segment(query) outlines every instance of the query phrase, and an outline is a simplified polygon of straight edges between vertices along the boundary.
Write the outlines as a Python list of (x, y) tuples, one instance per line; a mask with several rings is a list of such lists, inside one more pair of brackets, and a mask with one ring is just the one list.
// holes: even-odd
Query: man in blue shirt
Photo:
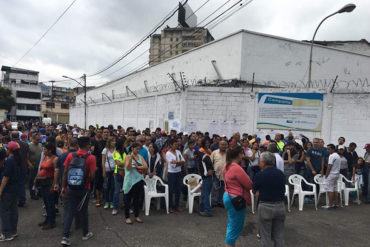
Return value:
[(261, 236), (262, 246), (285, 246), (284, 235), (285, 209), (284, 201), (285, 189), (285, 177), (283, 172), (275, 168), (276, 159), (274, 154), (267, 151), (262, 153), (260, 157), (260, 162), (259, 164), (262, 171), (256, 174), (254, 178), (253, 189), (254, 193), (258, 192), (259, 196), (258, 215), (258, 228)]
[(320, 148), (319, 143), (319, 138), (314, 138), (313, 141), (313, 147), (307, 150), (306, 156), (306, 160), (308, 168), (307, 176), (308, 182), (313, 182), (313, 179), (316, 174), (319, 174), (324, 175), (324, 154), (322, 149)]

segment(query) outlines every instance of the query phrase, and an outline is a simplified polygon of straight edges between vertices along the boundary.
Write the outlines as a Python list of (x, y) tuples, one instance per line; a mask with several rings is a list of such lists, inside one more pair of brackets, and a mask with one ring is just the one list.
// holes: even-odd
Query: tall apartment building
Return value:
[(149, 66), (153, 65), (172, 57), (214, 40), (208, 29), (201, 27), (179, 27), (177, 28), (166, 28), (161, 31), (161, 34), (155, 34), (151, 36), (150, 45)]
[(71, 88), (59, 87), (53, 86), (53, 87), (40, 83), (42, 90), (42, 100), (41, 111), (42, 117), (47, 118), (51, 118), (52, 123), (62, 123), (69, 124), (69, 109), (74, 98), (74, 90)]
[(10, 89), (14, 98), (15, 98), (16, 104), (7, 115), (11, 121), (28, 120), (40, 120), (41, 114), (41, 88), (38, 81), (39, 79), (39, 72), (6, 66), (2, 66), (1, 70), (2, 72), (2, 86)]

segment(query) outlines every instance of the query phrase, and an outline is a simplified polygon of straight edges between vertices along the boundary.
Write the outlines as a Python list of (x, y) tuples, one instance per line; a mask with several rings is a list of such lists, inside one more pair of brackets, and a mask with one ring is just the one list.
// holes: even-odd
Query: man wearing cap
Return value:
[(364, 181), (364, 189), (363, 194), (365, 195), (366, 193), (366, 198), (365, 203), (370, 203), (370, 143), (367, 143), (364, 148), (366, 151), (365, 156), (364, 154), (365, 165), (363, 174), (365, 175), (363, 177)]
[(3, 166), (2, 164), (5, 158), (3, 152), (0, 158), (0, 179), (1, 183), (0, 190), (0, 212), (2, 224), (1, 225), (1, 230), (0, 241), (10, 241), (14, 239), (17, 235), (18, 214), (17, 201), (17, 197), (20, 177), (19, 175), (21, 172), (21, 165), (19, 162), (20, 155), (19, 153), (20, 145), (16, 142), (13, 141), (7, 144), (7, 152), (9, 157), (5, 160), (5, 164)]

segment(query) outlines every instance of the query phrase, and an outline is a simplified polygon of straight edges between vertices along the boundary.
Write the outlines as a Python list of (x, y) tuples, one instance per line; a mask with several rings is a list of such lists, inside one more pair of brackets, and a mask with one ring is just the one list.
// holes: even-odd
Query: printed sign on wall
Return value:
[(321, 131), (322, 119), (322, 112), (323, 94), (313, 93), (259, 93), (258, 98), (258, 106), (257, 129), (304, 130), (305, 131)]

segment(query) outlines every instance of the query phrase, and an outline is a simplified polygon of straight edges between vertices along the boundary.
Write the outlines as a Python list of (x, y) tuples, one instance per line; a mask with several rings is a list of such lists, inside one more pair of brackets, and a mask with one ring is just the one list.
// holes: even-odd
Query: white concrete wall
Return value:
[[(170, 130), (173, 122), (168, 119), (168, 112), (174, 112), (174, 120), (180, 122), (180, 131), (192, 131), (191, 126), (195, 125), (197, 130), (229, 136), (236, 131), (249, 134), (256, 133), (263, 138), (267, 134), (282, 133), (286, 135), (287, 131), (256, 129), (257, 109), (257, 98), (258, 92), (282, 92), (281, 89), (264, 89), (258, 88), (252, 93), (249, 89), (241, 88), (205, 87), (190, 87), (184, 92), (168, 92), (157, 95), (153, 94), (140, 98), (130, 97), (113, 103), (107, 102), (88, 106), (88, 125), (97, 124), (106, 126), (109, 124), (120, 125), (126, 128), (132, 126), (141, 129), (151, 126), (152, 130), (156, 127), (164, 128), (164, 123), (168, 121)], [(369, 126), (370, 120), (370, 94), (358, 93), (339, 94), (325, 93), (323, 103), (322, 132), (293, 132), (297, 135), (301, 133), (311, 138), (316, 137), (322, 138), (328, 143), (337, 143), (338, 137), (343, 136), (347, 139), (346, 143), (355, 142), (359, 145), (359, 153), (363, 154), (363, 145), (370, 142)], [(82, 127), (84, 123), (83, 106), (70, 109), (70, 124), (76, 123)], [(308, 92), (302, 89), (297, 89), (293, 91), (283, 90), (287, 92)], [(213, 130), (216, 122), (219, 127)]]
[[(180, 76), (179, 72), (183, 72), (188, 82), (191, 83), (206, 79), (211, 81), (217, 79), (217, 75), (212, 65), (211, 61), (216, 59), (216, 64), (220, 69), (223, 79), (239, 79), (240, 75), (241, 35), (234, 35), (229, 37), (198, 47), (190, 51), (174, 57), (151, 67), (132, 74), (122, 79), (88, 91), (87, 98), (91, 97), (96, 101), (102, 98), (101, 94), (105, 93), (110, 96), (113, 89), (115, 94), (126, 94), (126, 85), (132, 90), (139, 90), (144, 88), (144, 81), (147, 81), (148, 87), (156, 86), (162, 84), (173, 84), (167, 73), (174, 74), (175, 79), (180, 81)], [(77, 102), (84, 98), (81, 93), (77, 98)]]
[[(241, 79), (251, 81), (253, 73), (255, 73), (255, 82), (274, 86), (293, 87), (306, 87), (308, 79), (308, 69), (310, 48), (310, 44), (293, 40), (250, 32), (243, 32), (241, 71)], [(370, 69), (370, 56), (361, 55), (328, 47), (317, 45), (313, 46), (312, 79), (314, 88), (331, 89), (331, 83), (338, 74), (338, 79), (336, 85), (336, 91), (340, 88), (344, 91), (352, 90), (361, 91), (356, 89), (357, 82), (364, 83), (369, 92)]]

